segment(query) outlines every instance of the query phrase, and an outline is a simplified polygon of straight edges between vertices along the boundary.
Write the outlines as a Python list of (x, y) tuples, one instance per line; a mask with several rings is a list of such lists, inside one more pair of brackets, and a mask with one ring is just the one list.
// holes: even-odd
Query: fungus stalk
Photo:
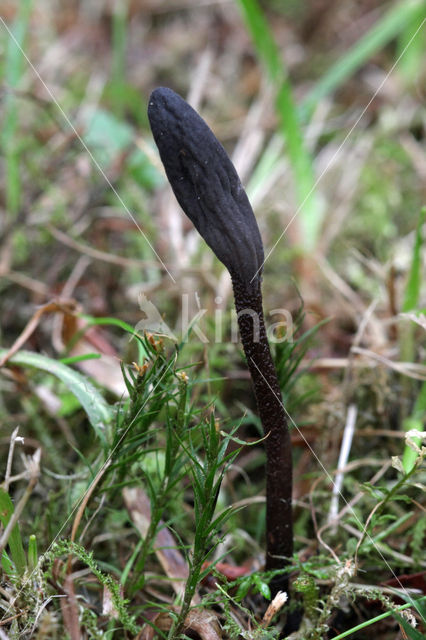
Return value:
[[(265, 436), (266, 461), (266, 570), (283, 569), (290, 563), (293, 552), (292, 511), (291, 503), (292, 487), (292, 466), (290, 437), (279, 385), (266, 334), (262, 304), (261, 279), (264, 255), (261, 237), (251, 206), (235, 169), (226, 152), (202, 118), (179, 96), (168, 88), (157, 88), (150, 96), (148, 114), (153, 135), (170, 184), (181, 207), (218, 258), (227, 268), (231, 276), (241, 338), (254, 388), (257, 405)], [(288, 577), (280, 574), (271, 581), (272, 596), (281, 590), (288, 591)]]
[[(248, 292), (239, 281), (233, 278), (233, 288), (241, 338), (254, 388), (258, 411), (265, 436), (266, 466), (266, 570), (281, 569), (287, 565), (293, 554), (292, 505), (292, 467), (291, 444), (285, 411), (282, 402), (280, 389), (265, 330), (260, 279), (254, 292)], [(270, 585), (273, 597), (279, 591), (288, 591), (288, 579), (286, 575), (275, 577)], [(244, 312), (248, 309), (256, 314), (259, 322), (259, 340), (253, 340), (253, 321), (251, 316)]]

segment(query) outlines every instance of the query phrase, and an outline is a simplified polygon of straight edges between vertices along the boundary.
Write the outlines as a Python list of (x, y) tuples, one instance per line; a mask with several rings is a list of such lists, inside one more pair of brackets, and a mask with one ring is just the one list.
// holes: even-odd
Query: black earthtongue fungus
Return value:
[[(240, 333), (254, 387), (258, 410), (265, 434), (266, 461), (266, 531), (267, 535), (266, 570), (285, 568), (293, 553), (292, 514), (291, 500), (292, 492), (292, 466), (290, 437), (280, 389), (265, 330), (261, 289), (261, 274), (264, 257), (262, 241), (254, 213), (235, 169), (226, 152), (205, 122), (188, 103), (169, 88), (157, 88), (150, 96), (148, 110), (150, 125), (169, 181), (181, 207), (218, 258), (229, 270), (232, 280)], [(270, 584), (273, 596), (280, 590), (288, 591), (288, 577), (280, 574)]]

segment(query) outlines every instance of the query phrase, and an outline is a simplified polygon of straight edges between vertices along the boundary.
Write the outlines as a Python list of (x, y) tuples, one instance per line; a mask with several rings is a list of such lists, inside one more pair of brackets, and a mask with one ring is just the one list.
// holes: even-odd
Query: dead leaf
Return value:
[(20, 349), (36, 329), (42, 316), (47, 313), (52, 313), (73, 314), (76, 310), (76, 303), (72, 300), (66, 300), (56, 301), (54, 300), (44, 305), (37, 310), (29, 321), (26, 326), (7, 353), (3, 357), (0, 361), (0, 367), (4, 366), (9, 359)]
[[(188, 577), (188, 568), (185, 559), (180, 551), (174, 538), (163, 522), (160, 521), (158, 533), (155, 542), (155, 553), (166, 575), (171, 579), (173, 588), (177, 595), (182, 596), (184, 592), (186, 581)], [(146, 493), (140, 488), (125, 488), (123, 491), (124, 501), (132, 519), (142, 538), (146, 537), (150, 521), (150, 502)], [(196, 595), (193, 599), (193, 604), (197, 604), (200, 598)]]
[[(186, 635), (194, 635), (189, 632), (194, 632), (203, 640), (221, 640), (222, 638), (220, 625), (215, 614), (198, 608), (194, 608), (189, 613), (185, 621), (185, 626), (182, 632)], [(172, 623), (172, 617), (166, 612), (162, 611), (151, 616), (151, 623), (145, 624), (135, 640), (153, 640), (157, 636), (156, 627), (159, 631), (166, 632), (170, 630)]]
[[(104, 585), (103, 590), (102, 614), (111, 618), (118, 618), (119, 615), (115, 606), (113, 602), (111, 590), (109, 589), (107, 585)], [(120, 596), (124, 599), (124, 592), (123, 587), (120, 583)]]
[(67, 597), (65, 598), (60, 598), (60, 604), (65, 628), (69, 633), (71, 640), (81, 640), (81, 636), (79, 620), (79, 614), (77, 601), (74, 588), (73, 575), (68, 575), (65, 579), (63, 589)]

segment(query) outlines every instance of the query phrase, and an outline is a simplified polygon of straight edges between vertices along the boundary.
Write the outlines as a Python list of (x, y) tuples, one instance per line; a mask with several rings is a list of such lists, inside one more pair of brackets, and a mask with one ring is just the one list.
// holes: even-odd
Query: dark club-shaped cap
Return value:
[(159, 87), (153, 91), (149, 100), (148, 115), (153, 135), (170, 184), (181, 207), (218, 258), (228, 269), (233, 279), (249, 287), (252, 279), (256, 274), (255, 282), (260, 277), (264, 256), (260, 232), (249, 201), (236, 171), (225, 150), (206, 123), (190, 105), (171, 89)]

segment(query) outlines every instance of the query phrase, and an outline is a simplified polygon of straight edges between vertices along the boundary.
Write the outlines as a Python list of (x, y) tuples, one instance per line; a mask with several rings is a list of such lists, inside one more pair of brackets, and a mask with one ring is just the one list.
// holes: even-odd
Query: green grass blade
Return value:
[(424, 640), (425, 637), (423, 633), (418, 631), (414, 627), (409, 624), (407, 620), (396, 614), (394, 614), (395, 619), (396, 619), (404, 630), (407, 638), (410, 640)]
[[(413, 449), (407, 445), (404, 448), (402, 459), (402, 465), (405, 473), (407, 474), (412, 471), (418, 457), (418, 453)], [(405, 432), (412, 430), (416, 430), (420, 432), (423, 430), (423, 421), (419, 419), (414, 416), (412, 416), (403, 420), (403, 428)], [(421, 446), (421, 438), (411, 438), (415, 444), (420, 448)]]
[(122, 329), (131, 335), (131, 339), (136, 337), (140, 362), (142, 363), (147, 359), (149, 359), (149, 355), (142, 342), (138, 337), (136, 329), (121, 319), (110, 317), (101, 317), (95, 318), (91, 316), (81, 315), (87, 322), (87, 326), (82, 331), (77, 333), (78, 336), (82, 335), (86, 329), (92, 326), (116, 326)]
[[(342, 640), (358, 631), (366, 628), (377, 622), (395, 614), (395, 612), (403, 611), (413, 606), (413, 602), (396, 607), (394, 610), (388, 611), (375, 617), (348, 630), (338, 635), (333, 637), (332, 640)], [(426, 600), (426, 598), (422, 598), (421, 601)]]
[(419, 303), (421, 283), (422, 283), (422, 259), (421, 252), (423, 241), (422, 235), (423, 231), (423, 227), (426, 221), (426, 207), (423, 207), (421, 210), (417, 227), (409, 276), (405, 292), (402, 308), (402, 312), (407, 312), (417, 308)]
[[(315, 246), (319, 234), (323, 216), (322, 205), (314, 190), (315, 184), (313, 166), (310, 156), (304, 148), (300, 123), (308, 120), (320, 100), (335, 91), (378, 51), (401, 33), (406, 33), (406, 45), (414, 37), (407, 50), (403, 55), (402, 60), (411, 48), (421, 48), (424, 37), (419, 29), (426, 16), (426, 8), (423, 0), (402, 0), (394, 6), (345, 54), (328, 70), (307, 95), (298, 108), (294, 105), (285, 67), (266, 20), (256, 0), (237, 0), (259, 56), (266, 68), (271, 81), (280, 86), (277, 99), (277, 111), (280, 118), (280, 128), (286, 142), (288, 155), (294, 173), (300, 212), (299, 219), (305, 247), (308, 251)], [(402, 54), (403, 48), (398, 53)]]
[(309, 118), (319, 101), (336, 90), (378, 51), (386, 45), (400, 33), (406, 30), (412, 23), (414, 19), (418, 19), (418, 23), (412, 34), (419, 28), (426, 15), (424, 0), (402, 0), (391, 8), (359, 41), (328, 70), (304, 99), (300, 107), (300, 113), (303, 121)]
[[(104, 427), (112, 421), (112, 413), (110, 408), (101, 395), (89, 380), (85, 377), (64, 364), (41, 354), (22, 350), (15, 354), (9, 361), (17, 365), (34, 367), (52, 374), (59, 378), (71, 392), (75, 395), (86, 412), (89, 420), (104, 445), (105, 443), (105, 434)], [(4, 349), (0, 349), (0, 358), (8, 352)]]
[[(404, 431), (415, 429), (421, 432), (424, 428), (426, 413), (426, 383), (423, 383), (415, 404), (412, 415), (403, 422)], [(418, 453), (406, 444), (403, 452), (402, 463), (405, 473), (409, 473), (412, 469), (418, 457)], [(420, 449), (421, 445), (421, 438), (413, 438), (413, 441)]]
[[(19, 576), (24, 573), (26, 566), (26, 559), (18, 523), (16, 523), (11, 532), (8, 542), (12, 559)], [(4, 489), (0, 488), (0, 520), (5, 529), (14, 511), (13, 503), (8, 493), (5, 492)]]
[(36, 535), (32, 534), (29, 536), (28, 547), (28, 564), (30, 571), (34, 570), (37, 565), (38, 561), (37, 539)]
[(3, 570), (4, 573), (9, 576), (13, 576), (16, 573), (14, 565), (12, 561), (9, 557), (5, 550), (3, 550), (1, 557), (1, 566)]
[(297, 198), (300, 209), (299, 219), (302, 230), (304, 244), (308, 250), (314, 248), (317, 242), (322, 219), (322, 207), (315, 191), (315, 179), (312, 160), (305, 146), (297, 112), (292, 93), (287, 71), (271, 31), (257, 0), (238, 0), (245, 21), (252, 38), (259, 57), (265, 67), (271, 82), (278, 87), (276, 102), (276, 108), (280, 122), (280, 130), (286, 142), (288, 156), (293, 171)]
[(66, 365), (74, 364), (77, 363), (89, 360), (98, 359), (102, 357), (100, 353), (87, 353), (89, 354), (84, 354), (62, 358), (59, 361)]
[(280, 53), (265, 17), (257, 1), (258, 0), (238, 0), (241, 9), (248, 28), (259, 56), (262, 60), (266, 67), (269, 75), (273, 81), (281, 81), (286, 75), (284, 66), (280, 57)]
[(12, 30), (15, 40), (7, 34), (8, 38), (4, 69), (4, 77), (7, 91), (5, 99), (5, 113), (2, 128), (2, 145), (4, 150), (5, 160), (6, 188), (6, 204), (9, 214), (15, 217), (20, 207), (21, 190), (20, 175), (20, 161), (19, 144), (17, 136), (18, 122), (18, 112), (17, 99), (14, 91), (19, 85), (23, 70), (24, 59), (21, 50), (25, 45), (32, 5), (32, 0), (22, 0), (19, 4), (19, 12)]
[(115, 5), (112, 20), (112, 93), (116, 114), (121, 116), (124, 109), (125, 91), (122, 90), (125, 83), (126, 73), (126, 66), (125, 62), (126, 58), (127, 32), (127, 16), (128, 10), (127, 1), (123, 0)]
[[(422, 281), (422, 260), (423, 230), (426, 220), (426, 206), (421, 209), (417, 227), (410, 270), (403, 301), (402, 310), (404, 313), (417, 309), (419, 304)], [(403, 422), (404, 430), (407, 431), (415, 428), (421, 431), (426, 411), (426, 383), (423, 383), (414, 408), (413, 414)], [(401, 352), (404, 358), (411, 360), (415, 356), (414, 335), (412, 324), (409, 325), (406, 331), (401, 332), (402, 337)], [(407, 444), (404, 449), (402, 460), (403, 468), (407, 474), (413, 467), (417, 458), (417, 453), (410, 447)], [(412, 440), (420, 447), (421, 441), (418, 437)]]
[(289, 82), (284, 80), (278, 93), (277, 100), (277, 108), (280, 119), (280, 129), (287, 145), (287, 152), (294, 175), (296, 192), (299, 212), (298, 216), (303, 244), (307, 251), (314, 249), (317, 244), (319, 238), (323, 216), (323, 209), (315, 189), (315, 179), (312, 160), (304, 145), (303, 137)]
[(414, 84), (420, 80), (426, 46), (426, 29), (422, 29), (417, 32), (419, 26), (426, 17), (426, 3), (419, 3), (417, 11), (413, 10), (412, 15), (406, 26), (399, 35), (398, 39), (397, 52), (398, 58), (402, 55), (399, 65), (399, 71), (410, 85)]

